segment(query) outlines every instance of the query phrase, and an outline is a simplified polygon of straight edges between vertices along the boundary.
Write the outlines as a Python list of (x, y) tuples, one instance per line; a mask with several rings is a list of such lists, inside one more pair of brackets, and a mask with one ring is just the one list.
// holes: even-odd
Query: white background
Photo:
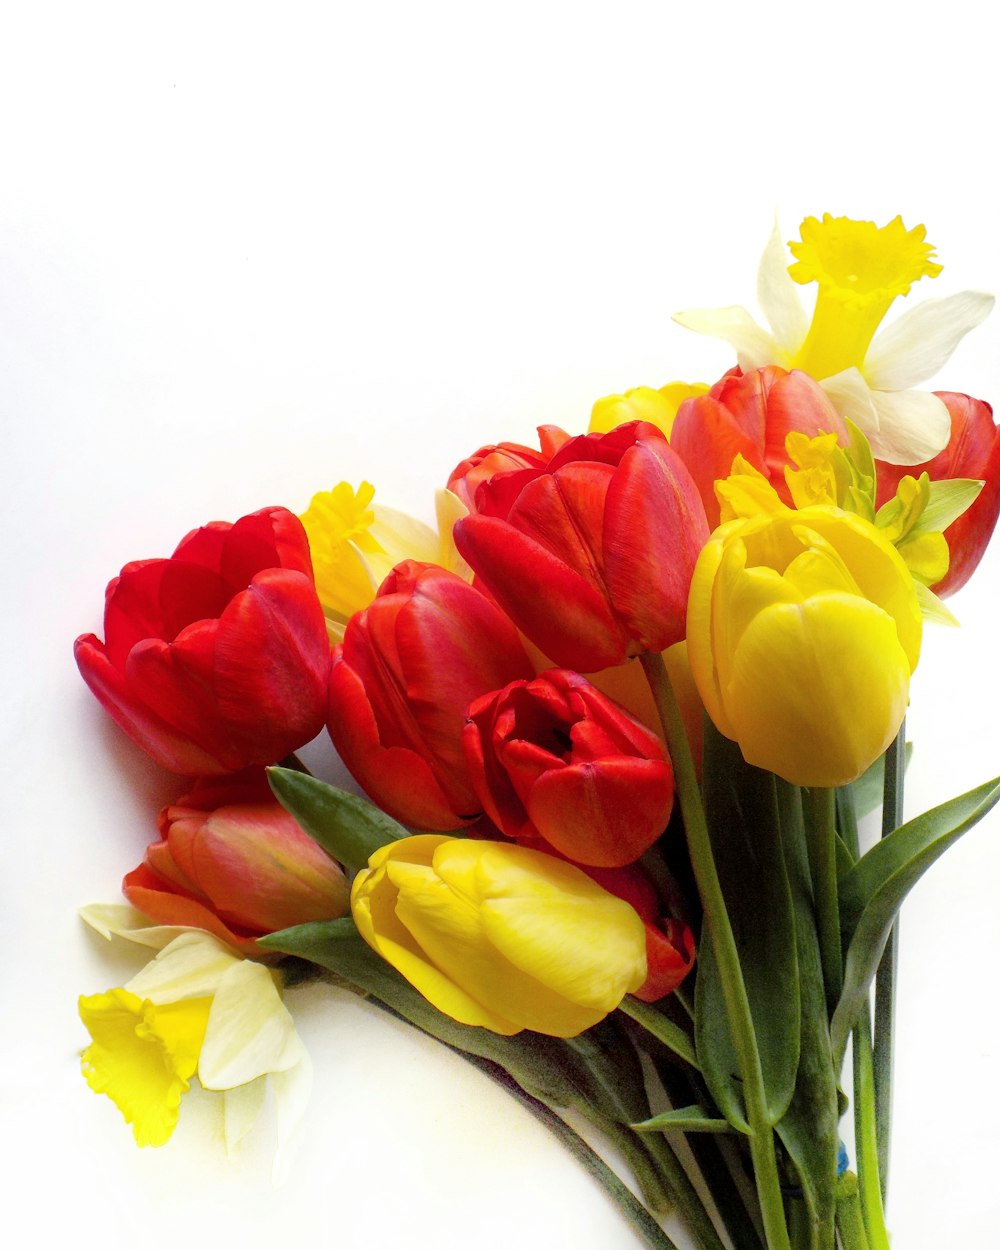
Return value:
[[(639, 1243), (596, 1187), (531, 1118), (460, 1061), (333, 990), (299, 990), (289, 1000), (316, 1065), (316, 1096), (296, 1177), (280, 1192), (269, 1189), (267, 1140), (227, 1162), (212, 1098), (190, 1094), (175, 1139), (162, 1151), (137, 1150), (111, 1103), (90, 1093), (79, 1076), (76, 996), (123, 982), (138, 962), (82, 930), (75, 906), (114, 898), (153, 835), (156, 809), (181, 789), (119, 735), (78, 680), (70, 652), (75, 635), (100, 628), (103, 586), (127, 559), (166, 554), (191, 526), (279, 502), (300, 512), (316, 489), (369, 477), (382, 501), (431, 517), (431, 493), (455, 462), (485, 441), (528, 438), (542, 420), (581, 430), (596, 397), (635, 385), (718, 376), (731, 362), (725, 349), (672, 326), (670, 312), (686, 306), (752, 301), (757, 260), (777, 211), (789, 239), (807, 212), (924, 221), (946, 271), (920, 295), (1000, 287), (995, 154), (995, 50), (962, 0), (923, 13), (911, 4), (495, 4), (29, 4), (3, 6), (0, 22), (0, 404), (3, 410), (4, 782), (0, 1184), (7, 1228), (87, 1250), (127, 1236), (148, 1248), (317, 1244), (347, 1250), (574, 1247), (630, 1250)], [(999, 821), (995, 816), (968, 835), (918, 888), (904, 910), (892, 1223), (895, 1250), (994, 1245), (998, 1218), (996, 982)], [(996, 549), (954, 605), (962, 631), (930, 630), (913, 691), (911, 813), (1000, 772), (997, 634), (1000, 558)], [(997, 397), (997, 316), (962, 345), (938, 385)]]

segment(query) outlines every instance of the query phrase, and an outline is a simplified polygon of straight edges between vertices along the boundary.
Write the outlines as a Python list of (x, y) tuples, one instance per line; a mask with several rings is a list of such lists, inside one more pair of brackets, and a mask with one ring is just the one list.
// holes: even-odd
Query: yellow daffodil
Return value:
[(669, 438), (674, 419), (681, 404), (687, 399), (706, 394), (709, 388), (705, 383), (672, 382), (658, 389), (640, 387), (629, 390), (622, 394), (602, 397), (593, 406), (589, 427), (589, 433), (606, 433), (620, 425), (637, 420), (643, 420), (655, 425)]
[(580, 868), (548, 855), (516, 845), (418, 834), (379, 849), (355, 880), (351, 905), (358, 930), (367, 942), (439, 1010), (461, 1022), (509, 1036), (526, 1028), (557, 1037), (572, 1037), (599, 1022), (646, 979), (645, 927), (632, 907), (599, 887)]
[(439, 531), (402, 512), (373, 503), (376, 488), (364, 481), (357, 489), (343, 481), (329, 491), (317, 493), (301, 518), (309, 541), (315, 580), (332, 642), (341, 640), (349, 617), (369, 604), (381, 583), (395, 565), (408, 559), (437, 564), (472, 580), (465, 565), (457, 553), (450, 535), (455, 522), (468, 511), (457, 497), (447, 490), (437, 491), (436, 504)]
[(895, 547), (871, 522), (834, 506), (816, 505), (797, 510), (785, 507), (765, 480), (750, 473), (745, 483), (730, 479), (729, 507), (734, 518), (719, 526), (703, 551), (693, 577), (688, 614), (688, 650), (692, 672), (708, 713), (719, 731), (739, 744), (747, 761), (802, 786), (837, 786), (853, 780), (875, 761), (898, 731), (906, 710), (910, 677), (919, 657), (922, 619), (913, 578)]
[[(934, 394), (913, 389), (929, 379), (945, 364), (965, 334), (983, 321), (993, 307), (993, 296), (971, 291), (917, 304), (876, 335), (891, 304), (922, 277), (936, 277), (941, 271), (921, 225), (908, 231), (898, 217), (884, 226), (825, 214), (822, 220), (807, 218), (801, 226), (801, 242), (791, 243), (792, 265), (776, 224), (758, 272), (758, 300), (771, 329), (763, 329), (743, 307), (686, 310), (674, 318), (688, 328), (723, 339), (734, 347), (744, 371), (770, 364), (807, 371), (819, 381), (839, 411), (866, 433), (876, 458), (898, 464), (918, 464), (933, 458), (948, 442), (951, 427), (947, 408)], [(818, 290), (811, 322), (801, 302), (795, 284), (816, 283)]]
[(279, 1150), (274, 1162), (277, 1179), (287, 1170), (289, 1143), (303, 1111), (311, 1081), (311, 1065), (279, 992), (280, 975), (258, 963), (243, 958), (210, 935), (199, 930), (144, 925), (140, 915), (127, 907), (106, 906), (82, 909), (83, 918), (106, 937), (115, 934), (141, 944), (161, 947), (157, 956), (123, 987), (80, 998), (80, 1015), (93, 1041), (82, 1053), (82, 1073), (93, 1091), (108, 1095), (132, 1127), (137, 1145), (164, 1145), (177, 1125), (180, 1101), (195, 1075), (204, 1088), (224, 1093), (227, 1145), (233, 1148), (253, 1124), (263, 1105), (266, 1076), (274, 1079), (278, 1116)]

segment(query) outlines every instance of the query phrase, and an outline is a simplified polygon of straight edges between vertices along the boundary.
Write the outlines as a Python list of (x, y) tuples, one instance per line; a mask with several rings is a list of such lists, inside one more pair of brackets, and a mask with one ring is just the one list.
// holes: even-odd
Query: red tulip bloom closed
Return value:
[(349, 890), (344, 872), (274, 799), (262, 770), (232, 777), (199, 782), (190, 793), (161, 811), (158, 824), (162, 840), (148, 846), (144, 862), (124, 878), (123, 893), (136, 908), (160, 924), (193, 926), (207, 931), (248, 954), (259, 955), (255, 937), (301, 923), (338, 918), (349, 912)]
[(531, 680), (517, 681), (472, 703), (463, 737), (470, 779), (487, 815), (510, 838), (551, 849), (577, 864), (616, 868), (633, 862), (659, 838), (669, 820), (673, 801), (673, 771), (661, 740), (576, 672), (552, 669)]
[(448, 478), (447, 488), (459, 497), (470, 512), (477, 511), (476, 496), (480, 485), (500, 474), (527, 468), (544, 468), (555, 453), (570, 437), (556, 426), (544, 425), (538, 428), (540, 451), (524, 445), (508, 442), (482, 447), (457, 465)]
[(307, 541), (299, 519), (283, 508), (270, 508), (245, 516), (234, 524), (215, 522), (189, 533), (170, 558), (128, 563), (106, 591), (104, 643), (91, 633), (78, 638), (73, 651), (83, 678), (110, 715), (157, 763), (180, 774), (209, 776), (233, 772), (252, 764), (272, 764), (312, 739), (324, 725), (330, 654), (324, 620), (315, 589)]
[(533, 671), (514, 627), (492, 601), (457, 576), (434, 565), (408, 561), (397, 566), (381, 586), (375, 600), (347, 624), (343, 645), (335, 649), (330, 681), (329, 732), (342, 760), (370, 796), (393, 817), (416, 829), (446, 831), (471, 823), (482, 809), (467, 776), (461, 740), (467, 708), (474, 699)]
[(460, 519), (453, 532), (457, 548), (479, 579), (519, 628), (551, 661), (579, 671), (599, 671), (645, 650), (659, 651), (684, 637), (688, 590), (695, 561), (709, 534), (704, 509), (691, 476), (657, 427), (636, 421), (602, 435), (587, 435), (569, 439), (544, 468), (501, 474), (478, 487), (478, 514)]
[(992, 406), (961, 393), (937, 392), (937, 396), (944, 402), (951, 418), (951, 437), (946, 448), (930, 461), (916, 466), (900, 466), (877, 461), (879, 506), (892, 498), (902, 477), (908, 474), (916, 478), (926, 470), (933, 481), (959, 478), (982, 479), (986, 484), (971, 506), (944, 531), (951, 557), (945, 578), (932, 588), (941, 597), (958, 591), (971, 577), (987, 547), (1000, 514), (1000, 429), (994, 421)]

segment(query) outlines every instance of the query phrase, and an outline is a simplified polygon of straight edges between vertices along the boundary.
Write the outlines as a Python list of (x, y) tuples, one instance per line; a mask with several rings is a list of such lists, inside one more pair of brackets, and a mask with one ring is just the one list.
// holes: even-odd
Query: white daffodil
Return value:
[(106, 937), (119, 936), (143, 945), (161, 947), (157, 956), (123, 987), (80, 998), (80, 1015), (93, 1040), (82, 1055), (82, 1072), (93, 1091), (109, 1095), (132, 1128), (138, 1145), (163, 1145), (177, 1124), (180, 1100), (195, 1074), (203, 1087), (223, 1094), (227, 1148), (234, 1148), (255, 1122), (264, 1104), (266, 1078), (271, 1077), (275, 1093), (278, 1143), (273, 1176), (277, 1184), (287, 1175), (293, 1139), (308, 1101), (312, 1077), (311, 1063), (280, 996), (278, 973), (244, 958), (202, 930), (149, 926), (132, 908), (107, 905), (81, 909), (82, 917)]
[(453, 545), (452, 532), (455, 522), (469, 511), (455, 495), (443, 489), (436, 492), (437, 532), (421, 521), (397, 510), (374, 504), (375, 487), (364, 481), (356, 490), (345, 481), (328, 491), (317, 493), (301, 518), (309, 541), (317, 590), (324, 611), (331, 641), (341, 641), (348, 618), (371, 603), (380, 584), (396, 564), (408, 559), (438, 564), (471, 581), (471, 573)]
[[(734, 347), (743, 371), (771, 364), (803, 370), (818, 380), (842, 416), (853, 421), (866, 434), (876, 458), (898, 464), (925, 463), (945, 447), (951, 434), (948, 410), (934, 394), (916, 389), (942, 367), (966, 333), (982, 322), (995, 304), (992, 295), (971, 291), (919, 303), (875, 335), (895, 297), (907, 295), (914, 281), (941, 273), (922, 225), (907, 231), (899, 217), (884, 226), (824, 214), (822, 221), (809, 217), (801, 225), (801, 242), (788, 244), (795, 263), (791, 263), (776, 223), (758, 271), (758, 301), (771, 329), (763, 329), (743, 307), (687, 310), (673, 318), (687, 328), (725, 340)], [(795, 284), (819, 284), (811, 321), (802, 303)]]

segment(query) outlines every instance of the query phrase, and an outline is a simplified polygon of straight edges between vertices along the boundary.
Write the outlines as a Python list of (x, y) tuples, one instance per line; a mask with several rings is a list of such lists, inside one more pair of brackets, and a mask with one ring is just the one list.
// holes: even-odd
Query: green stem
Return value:
[(846, 1172), (838, 1181), (836, 1198), (837, 1210), (837, 1226), (842, 1250), (871, 1250), (863, 1220), (858, 1195), (858, 1179), (852, 1172)]
[[(874, 1067), (874, 1093), (878, 1132), (879, 1171), (883, 1204), (887, 1196), (891, 1138), (894, 1027), (895, 1021), (895, 984), (898, 959), (898, 916), (893, 924), (876, 974), (875, 985), (875, 1015), (873, 1061)], [(903, 813), (905, 759), (905, 720), (894, 742), (886, 752), (884, 763), (884, 790), (882, 820), (882, 838), (888, 836), (902, 823)]]
[(812, 879), (825, 992), (829, 1013), (835, 1011), (843, 986), (843, 959), (837, 878), (835, 792), (831, 789), (808, 789), (803, 791), (808, 818), (807, 831), (807, 847)]
[(680, 1058), (698, 1070), (699, 1066), (691, 1036), (652, 1006), (630, 996), (626, 996), (617, 1009), (634, 1021)]
[(656, 1162), (675, 1200), (678, 1213), (696, 1236), (699, 1250), (726, 1250), (724, 1245), (697, 1191), (666, 1137), (655, 1133), (646, 1140), (646, 1147)]
[(889, 1242), (885, 1224), (882, 1194), (879, 1177), (879, 1155), (877, 1131), (870, 1014), (866, 1003), (853, 1032), (853, 1049), (855, 1104), (854, 1108), (856, 1148), (858, 1155), (858, 1172), (861, 1210), (870, 1250), (889, 1250)]
[(768, 1250), (791, 1250), (784, 1214), (772, 1124), (769, 1117), (761, 1061), (737, 949), (717, 871), (685, 729), (661, 654), (646, 652), (640, 658), (662, 722), (675, 773), (675, 782), (683, 816), (690, 858), (704, 912), (704, 922), (717, 961), (728, 1018), (738, 1057), (750, 1132), (750, 1148)]

